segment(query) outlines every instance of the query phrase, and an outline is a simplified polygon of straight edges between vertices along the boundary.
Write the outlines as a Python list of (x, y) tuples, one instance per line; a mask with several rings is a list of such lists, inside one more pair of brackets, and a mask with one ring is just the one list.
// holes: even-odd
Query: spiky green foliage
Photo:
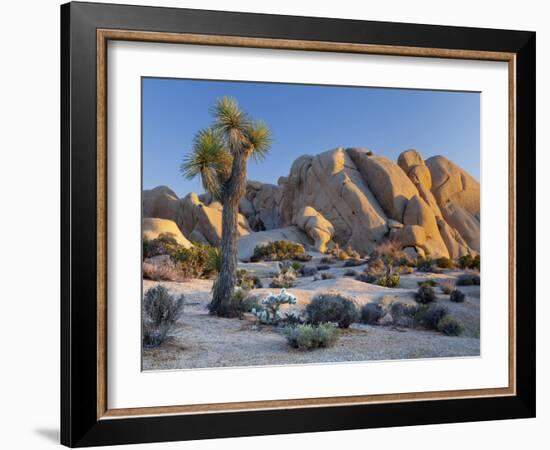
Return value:
[(226, 148), (220, 131), (212, 128), (206, 128), (199, 131), (194, 138), (192, 151), (185, 156), (180, 168), (181, 172), (185, 178), (190, 179), (199, 176), (202, 184), (205, 190), (213, 195), (216, 199), (220, 199), (223, 185), (229, 178), (232, 164), (232, 156)]
[(247, 114), (240, 110), (236, 99), (229, 97), (222, 97), (215, 102), (212, 111), (214, 118), (214, 128), (220, 132), (229, 150), (234, 154), (243, 150), (245, 147), (247, 139), (246, 137), (247, 131), (252, 127), (252, 123)]
[(257, 161), (263, 161), (267, 155), (272, 141), (271, 131), (265, 122), (261, 121), (257, 121), (250, 126), (246, 131), (246, 136), (249, 144), (248, 150), (250, 157)]

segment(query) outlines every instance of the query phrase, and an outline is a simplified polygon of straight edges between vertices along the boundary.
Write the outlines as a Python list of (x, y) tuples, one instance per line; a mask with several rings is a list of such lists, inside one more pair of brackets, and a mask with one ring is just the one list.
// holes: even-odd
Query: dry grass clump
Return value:
[(290, 269), (285, 272), (278, 275), (277, 277), (273, 278), (269, 286), (272, 288), (284, 289), (293, 287), (296, 279), (296, 274), (293, 269)]
[(184, 278), (180, 272), (175, 268), (173, 264), (169, 263), (159, 264), (155, 264), (147, 262), (142, 262), (142, 270), (143, 278), (155, 281), (183, 281)]
[(445, 280), (439, 282), (439, 286), (444, 294), (450, 295), (451, 293), (455, 288), (455, 283), (451, 280)]

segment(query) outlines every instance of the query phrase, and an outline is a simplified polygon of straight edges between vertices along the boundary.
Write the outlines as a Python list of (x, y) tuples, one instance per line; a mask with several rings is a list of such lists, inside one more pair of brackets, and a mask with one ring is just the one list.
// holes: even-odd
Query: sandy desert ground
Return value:
[[(207, 305), (210, 300), (212, 280), (196, 280), (183, 282), (156, 282), (147, 280), (143, 282), (144, 291), (157, 284), (161, 283), (173, 293), (185, 295), (185, 312), (170, 337), (159, 348), (143, 349), (142, 370), (190, 369), (195, 368), (324, 363), (330, 362), (478, 356), (480, 352), (480, 286), (461, 286), (460, 290), (467, 295), (465, 303), (454, 303), (436, 287), (437, 302), (448, 308), (449, 314), (462, 322), (466, 328), (459, 337), (446, 336), (440, 332), (391, 326), (353, 324), (349, 329), (340, 331), (341, 336), (335, 347), (310, 351), (290, 349), (280, 328), (258, 324), (249, 313), (242, 319), (227, 319), (208, 315)], [(437, 281), (456, 279), (462, 272), (449, 270), (441, 274), (418, 272), (402, 276), (400, 288), (387, 288), (365, 283), (343, 276), (344, 267), (332, 267), (329, 271), (335, 274), (335, 279), (314, 281), (312, 277), (299, 277), (294, 288), (288, 290), (297, 297), (297, 304), (291, 308), (302, 309), (316, 293), (332, 289), (354, 298), (358, 306), (371, 302), (387, 304), (397, 301), (414, 303), (413, 295), (418, 288), (418, 281), (429, 279)], [(263, 288), (252, 290), (255, 295), (262, 296), (278, 289)], [(271, 278), (263, 278), (263, 284), (267, 287)]]

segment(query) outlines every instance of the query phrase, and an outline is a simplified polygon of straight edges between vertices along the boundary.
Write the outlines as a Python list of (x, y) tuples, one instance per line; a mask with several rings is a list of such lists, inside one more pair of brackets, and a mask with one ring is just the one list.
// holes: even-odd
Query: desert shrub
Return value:
[(431, 258), (427, 258), (419, 257), (416, 261), (416, 266), (417, 270), (424, 272), (433, 272), (435, 268), (435, 264), (433, 260)]
[(290, 265), (294, 271), (298, 272), (302, 267), (304, 265), (301, 262), (297, 261), (292, 261)]
[(320, 275), (320, 276), (322, 280), (333, 279), (335, 278), (335, 275), (333, 273), (329, 272), (322, 272)]
[(164, 341), (176, 322), (182, 315), (184, 307), (184, 295), (176, 297), (170, 294), (161, 284), (147, 290), (142, 301), (142, 342), (144, 347), (155, 347), (160, 345)]
[(360, 259), (361, 257), (360, 253), (355, 250), (350, 246), (349, 246), (344, 250), (350, 259)]
[(278, 261), (286, 259), (297, 259), (298, 256), (305, 254), (305, 250), (302, 244), (292, 242), (292, 241), (281, 240), (279, 241), (274, 241), (263, 245), (259, 245), (255, 247), (251, 261), (255, 262), (260, 261)]
[(273, 288), (279, 288), (281, 289), (293, 287), (296, 279), (296, 274), (291, 268), (285, 272), (278, 275), (277, 277), (273, 278), (269, 286)]
[(155, 281), (182, 281), (183, 277), (173, 264), (169, 261), (165, 263), (154, 264), (146, 261), (142, 263), (142, 272), (143, 278)]
[(284, 333), (288, 343), (292, 347), (301, 350), (309, 350), (319, 348), (326, 348), (334, 345), (339, 338), (338, 330), (332, 324), (326, 324), (312, 325), (307, 324), (284, 328)]
[(370, 324), (375, 324), (383, 315), (384, 317), (385, 312), (381, 305), (374, 303), (368, 303), (363, 305), (360, 312), (360, 319), (361, 323)]
[(397, 272), (402, 275), (410, 274), (414, 272), (414, 269), (408, 265), (401, 265), (397, 268)]
[(220, 268), (220, 257), (219, 248), (207, 244), (195, 243), (194, 246), (187, 249), (181, 246), (174, 252), (170, 256), (173, 263), (185, 278), (203, 278), (208, 277), (218, 272)]
[(462, 256), (458, 259), (458, 264), (461, 269), (475, 269), (480, 270), (480, 255), (476, 255), (475, 257), (471, 257), (473, 256), (469, 254)]
[(455, 263), (449, 258), (445, 257), (441, 257), (436, 260), (436, 263), (437, 267), (445, 269), (453, 268), (455, 267)]
[(326, 264), (333, 264), (337, 261), (336, 260), (334, 256), (323, 256), (320, 261), (321, 263)]
[(254, 311), (252, 310), (258, 311), (262, 310), (263, 306), (261, 305), (259, 300), (257, 296), (249, 295), (244, 289), (236, 288), (234, 294), (232, 298), (234, 309), (240, 313), (246, 313)]
[(329, 322), (337, 323), (339, 328), (348, 328), (352, 323), (357, 321), (359, 317), (359, 313), (355, 304), (351, 299), (335, 292), (318, 293), (307, 306), (305, 311), (308, 322), (314, 324)]
[(353, 267), (361, 265), (364, 263), (362, 260), (353, 258), (354, 259), (349, 259), (345, 261), (343, 266), (346, 267)]
[(330, 269), (330, 265), (328, 264), (320, 264), (316, 266), (317, 270), (322, 271), (324, 271)]
[(280, 293), (275, 295), (270, 293), (260, 301), (261, 310), (252, 309), (251, 312), (256, 315), (257, 319), (264, 324), (274, 325), (280, 322), (282, 318), (279, 310), (282, 304), (292, 305), (296, 303), (296, 297), (288, 292), (283, 288)]
[(357, 271), (357, 270), (349, 268), (345, 270), (344, 275), (344, 276), (353, 277), (357, 276), (359, 275)]
[(394, 288), (399, 286), (400, 282), (400, 275), (398, 274), (394, 274), (392, 275), (379, 277), (375, 282), (376, 285), (390, 288)]
[(437, 286), (438, 283), (435, 281), (431, 279), (426, 279), (428, 280), (418, 281), (417, 283), (419, 287), (426, 286), (434, 287)]
[(461, 334), (464, 330), (464, 326), (461, 322), (454, 318), (449, 316), (445, 316), (438, 322), (437, 329), (443, 333), (449, 336), (457, 336)]
[(142, 242), (143, 250), (143, 259), (166, 254), (170, 255), (184, 247), (177, 243), (176, 239), (173, 233), (161, 233), (156, 239), (150, 240), (143, 238)]
[(475, 274), (463, 274), (458, 277), (458, 278), (456, 282), (456, 285), (461, 286), (465, 286), (480, 285), (480, 276)]
[(392, 265), (401, 265), (403, 262), (409, 260), (399, 244), (394, 241), (390, 239), (386, 239), (377, 244), (377, 245), (370, 255), (372, 259), (382, 258), (383, 259), (390, 260)]
[(150, 240), (145, 237), (143, 237), (142, 240), (142, 261), (149, 257), (149, 252)]
[(390, 312), (396, 323), (402, 318), (414, 319), (416, 313), (418, 309), (418, 305), (414, 304), (410, 304), (402, 302), (393, 302), (390, 306)]
[(448, 310), (444, 306), (436, 305), (428, 305), (424, 304), (419, 306), (416, 312), (414, 317), (415, 323), (424, 327), (428, 329), (437, 329), (438, 324), (440, 320), (448, 314)]
[(355, 278), (355, 280), (367, 283), (373, 284), (378, 278), (375, 276), (370, 274), (362, 273), (360, 274), (358, 274)]
[(295, 326), (300, 325), (304, 323), (304, 320), (301, 315), (295, 312), (287, 312), (281, 318), (279, 323), (285, 326)]
[(303, 265), (300, 270), (300, 273), (304, 276), (312, 276), (316, 274), (318, 270), (317, 269), (315, 266)]
[(261, 281), (258, 276), (249, 274), (246, 270), (242, 269), (237, 271), (236, 276), (236, 286), (237, 286), (245, 290), (249, 290), (257, 288), (262, 288), (263, 286)]
[(421, 286), (415, 294), (414, 298), (418, 303), (423, 304), (427, 304), (432, 302), (436, 300), (436, 295), (434, 289), (430, 286)]
[(455, 289), (451, 292), (450, 297), (450, 301), (458, 303), (460, 303), (464, 302), (465, 298), (465, 294), (461, 291), (457, 289)]
[(449, 280), (445, 280), (438, 283), (441, 289), (443, 292), (444, 293), (448, 295), (455, 289), (455, 284), (453, 281)]
[[(332, 263), (336, 259), (343, 261), (350, 259), (360, 259), (361, 255), (355, 250), (350, 246), (346, 247), (345, 249), (341, 249), (337, 243), (332, 248), (327, 251), (328, 256), (326, 261), (329, 262), (328, 258), (332, 258)], [(321, 262), (326, 262), (322, 259)]]

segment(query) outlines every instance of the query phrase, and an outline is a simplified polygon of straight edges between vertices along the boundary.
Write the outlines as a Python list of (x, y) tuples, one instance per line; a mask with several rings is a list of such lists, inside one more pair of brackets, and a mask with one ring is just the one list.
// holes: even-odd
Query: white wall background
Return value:
[[(6, 2), (2, 5), (0, 92), (0, 184), (2, 215), (0, 222), (2, 283), (0, 294), (0, 447), (12, 449), (40, 449), (57, 445), (59, 414), (59, 91), (59, 0), (28, 0), (24, 2)], [(550, 164), (550, 137), (547, 126), (550, 116), (548, 109), (550, 69), (550, 31), (545, 3), (537, 0), (486, 2), (471, 0), (450, 3), (433, 0), (394, 0), (390, 2), (361, 2), (350, 0), (308, 2), (293, 0), (261, 2), (249, 0), (142, 1), (134, 0), (130, 3), (198, 8), (375, 20), (533, 30), (537, 32), (537, 153), (538, 163), (537, 236), (538, 360), (538, 418), (530, 420), (522, 420), (294, 435), (146, 445), (134, 448), (235, 449), (316, 448), (327, 449), (353, 445), (372, 448), (447, 449), (483, 448), (488, 446), (502, 450), (526, 447), (543, 448), (548, 441), (547, 429), (550, 424), (549, 352), (550, 332), (543, 320), (549, 314), (548, 297), (540, 282), (546, 274), (544, 254), (550, 250), (550, 234), (544, 232), (550, 217), (547, 209), (548, 175), (543, 172)]]

